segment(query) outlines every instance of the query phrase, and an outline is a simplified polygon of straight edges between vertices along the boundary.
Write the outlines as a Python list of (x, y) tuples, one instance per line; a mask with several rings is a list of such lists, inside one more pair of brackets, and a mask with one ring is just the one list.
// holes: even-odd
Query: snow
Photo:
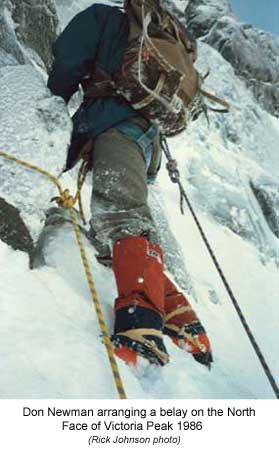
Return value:
[[(1, 379), (0, 398), (117, 398), (104, 346), (101, 342), (100, 332), (71, 226), (67, 224), (48, 247), (47, 266), (30, 272), (26, 255), (12, 250), (0, 241), (0, 261), (3, 275), (0, 280), (1, 300), (1, 317), (5, 319), (1, 331)], [(169, 339), (165, 339), (172, 363), (163, 368), (143, 368), (136, 375), (120, 361), (119, 365), (128, 398), (272, 398), (271, 390), (261, 367), (203, 246), (190, 217), (185, 221), (174, 209), (172, 220), (176, 232), (180, 238), (199, 300), (194, 306), (206, 326), (212, 342), (215, 361), (211, 372), (199, 365), (186, 353), (182, 359), (181, 351), (172, 344)], [(279, 368), (276, 344), (276, 325), (279, 319), (278, 302), (278, 269), (271, 263), (264, 268), (258, 260), (255, 249), (233, 234), (203, 219), (203, 223), (209, 231), (218, 257), (260, 345), (273, 372), (278, 373)], [(111, 305), (116, 293), (112, 272), (97, 263), (91, 246), (84, 242), (108, 328), (112, 331), (113, 319)], [(243, 279), (243, 271), (247, 272), (249, 267), (251, 274)], [(209, 295), (209, 290), (215, 293), (214, 302)], [(173, 203), (170, 195), (168, 202)]]
[[(279, 313), (278, 240), (271, 231), (249, 185), (250, 180), (263, 180), (273, 186), (278, 186), (279, 159), (278, 155), (279, 121), (262, 110), (245, 86), (235, 75), (231, 66), (213, 49), (201, 43), (199, 68), (203, 73), (212, 68), (205, 87), (231, 103), (231, 114), (221, 116), (210, 112), (210, 125), (202, 118), (181, 135), (168, 141), (174, 156), (178, 161), (183, 183), (221, 266), (274, 376), (278, 379), (278, 333)], [(46, 266), (30, 271), (26, 254), (13, 250), (0, 241), (0, 313), (2, 318), (0, 332), (0, 398), (117, 398), (117, 395), (74, 235), (68, 223), (50, 241), (46, 249)], [(176, 265), (185, 278), (183, 287), (190, 295), (193, 305), (207, 330), (212, 343), (214, 360), (211, 372), (200, 365), (188, 354), (184, 354), (166, 337), (165, 342), (171, 358), (170, 364), (163, 368), (153, 368), (143, 364), (136, 374), (119, 360), (119, 366), (128, 398), (211, 399), (274, 399), (274, 394), (186, 206), (184, 217), (180, 214), (178, 192), (162, 166), (158, 182), (151, 190), (151, 200), (157, 221), (165, 238), (169, 227), (177, 242), (171, 244), (171, 236), (166, 242), (167, 250), (177, 254)], [(57, 176), (63, 166), (71, 129), (69, 115), (63, 101), (50, 95), (42, 76), (31, 65), (0, 67), (0, 149), (43, 167)], [(38, 237), (44, 212), (56, 191), (50, 182), (37, 175), (0, 159), (0, 196), (21, 209), (22, 215), (34, 238)], [(113, 327), (113, 305), (116, 289), (112, 271), (97, 264), (93, 247), (83, 238), (109, 333)], [(59, 0), (60, 12), (64, 25), (71, 15), (89, 2), (72, 3), (67, 10)], [(62, 177), (62, 185), (74, 191), (76, 170)], [(88, 178), (83, 195), (86, 214), (89, 219), (90, 183)]]

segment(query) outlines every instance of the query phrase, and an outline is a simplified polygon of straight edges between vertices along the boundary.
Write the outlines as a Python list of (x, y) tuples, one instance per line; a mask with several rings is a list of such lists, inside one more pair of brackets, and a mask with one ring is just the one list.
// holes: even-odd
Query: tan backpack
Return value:
[(130, 21), (129, 44), (124, 54), (124, 58), (120, 71), (114, 76), (114, 80), (117, 92), (126, 98), (134, 109), (154, 123), (158, 124), (161, 132), (166, 136), (173, 136), (184, 130), (190, 121), (197, 118), (199, 114), (207, 109), (204, 99), (204, 95), (221, 104), (226, 108), (218, 112), (227, 112), (229, 108), (227, 103), (207, 93), (201, 89), (203, 79), (194, 66), (197, 56), (196, 42), (190, 38), (182, 24), (161, 6), (160, 0), (128, 0), (125, 7)]

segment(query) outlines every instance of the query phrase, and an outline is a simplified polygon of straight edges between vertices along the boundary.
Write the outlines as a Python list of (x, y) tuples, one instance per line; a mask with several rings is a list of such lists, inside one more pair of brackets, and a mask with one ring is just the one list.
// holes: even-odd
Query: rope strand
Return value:
[(93, 279), (90, 269), (87, 257), (83, 246), (82, 241), (80, 230), (78, 226), (73, 208), (70, 208), (70, 214), (75, 234), (80, 251), (82, 261), (88, 284), (93, 302), (96, 312), (104, 343), (106, 347), (109, 360), (112, 370), (116, 386), (120, 399), (126, 399), (126, 395), (119, 372), (117, 364), (114, 356), (114, 352), (112, 344), (109, 336), (100, 304)]
[[(180, 174), (176, 163), (175, 170), (175, 176), (170, 177), (173, 182), (178, 184), (181, 197), (183, 197), (188, 207), (199, 230), (202, 238), (218, 273), (231, 300), (236, 311), (251, 343), (274, 392), (277, 399), (279, 399), (279, 388), (265, 359), (255, 338), (235, 297), (229, 284), (208, 240), (189, 199), (184, 189), (180, 179)], [(168, 161), (167, 168), (170, 174), (171, 167), (173, 167), (173, 159), (169, 147), (165, 138), (162, 141), (162, 147)]]
[(114, 355), (113, 345), (112, 344), (109, 336), (100, 304), (89, 265), (88, 261), (82, 241), (80, 231), (77, 222), (75, 209), (73, 207), (77, 200), (80, 205), (80, 210), (79, 214), (84, 221), (84, 217), (81, 202), (81, 189), (86, 177), (87, 169), (87, 164), (82, 163), (78, 177), (78, 187), (75, 197), (71, 196), (68, 189), (63, 190), (57, 178), (39, 167), (21, 160), (4, 152), (0, 151), (0, 155), (9, 160), (21, 165), (26, 168), (34, 170), (50, 179), (55, 184), (58, 189), (60, 196), (52, 199), (56, 201), (59, 206), (69, 210), (70, 215), (77, 242), (79, 247), (82, 261), (93, 302), (106, 349), (116, 387), (120, 399), (127, 399), (117, 364)]

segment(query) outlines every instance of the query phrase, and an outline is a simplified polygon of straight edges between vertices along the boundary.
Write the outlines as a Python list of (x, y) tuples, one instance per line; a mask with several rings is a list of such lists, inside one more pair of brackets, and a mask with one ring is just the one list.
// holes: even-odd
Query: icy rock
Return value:
[(163, 2), (166, 8), (173, 14), (183, 23), (185, 23), (185, 16), (184, 12), (187, 4), (188, 4), (188, 0), (163, 0)]
[(231, 63), (237, 75), (243, 79), (263, 107), (272, 114), (279, 116), (279, 67), (278, 63), (279, 55), (279, 42), (277, 38), (269, 33), (258, 29), (251, 25), (242, 23), (234, 16), (228, 1), (210, 0), (212, 1), (198, 0), (190, 0), (185, 12), (187, 25), (190, 32), (196, 37), (201, 39), (219, 51), (225, 59)]
[(58, 19), (54, 2), (51, 0), (4, 0), (0, 7), (0, 40), (2, 49), (11, 54), (21, 65), (34, 57), (28, 53), (28, 49), (30, 49), (38, 54), (48, 70), (53, 60), (51, 47), (57, 36), (58, 26)]
[(251, 187), (257, 199), (262, 210), (264, 216), (271, 230), (276, 237), (279, 238), (279, 184), (272, 183), (268, 181), (258, 181), (251, 181)]
[[(93, 3), (92, 0), (55, 0), (56, 5), (60, 24), (63, 29), (74, 16), (80, 12), (88, 7), (92, 6)], [(189, 0), (163, 0), (163, 2), (167, 8), (179, 18), (183, 22), (185, 22), (185, 16), (184, 11), (187, 4)], [(95, 0), (93, 4), (99, 3), (106, 4), (118, 7), (122, 9), (123, 7), (123, 0)]]
[(106, 0), (107, 1), (101, 0), (95, 0), (94, 2), (91, 0), (55, 0), (60, 25), (62, 29), (67, 25), (74, 16), (89, 7), (93, 5), (98, 3), (121, 7), (123, 6), (123, 0), (110, 0), (112, 1)]
[(5, 50), (0, 48), (0, 67), (10, 65), (17, 65), (18, 63), (16, 59), (12, 56), (12, 54), (7, 53)]
[[(61, 171), (65, 161), (67, 146), (70, 139), (71, 127), (71, 121), (64, 101), (57, 97), (52, 96), (40, 74), (30, 65), (0, 67), (0, 149), (5, 152), (18, 158), (36, 165), (55, 175)], [(20, 210), (22, 216), (33, 238), (37, 236), (41, 227), (41, 221), (44, 217), (43, 211), (49, 204), (49, 199), (58, 194), (53, 183), (42, 175), (6, 160), (0, 155), (0, 196)]]
[(250, 242), (268, 257), (278, 257), (278, 240), (272, 232), (260, 205), (256, 199), (250, 185), (250, 181), (265, 178), (276, 180), (279, 174), (279, 158), (278, 151), (279, 129), (279, 120), (262, 109), (241, 80), (236, 76), (231, 65), (213, 48), (200, 41), (198, 67), (201, 73), (206, 73), (210, 66), (211, 74), (205, 82), (205, 89), (215, 93), (222, 98), (226, 98), (232, 107), (229, 114), (223, 114), (209, 113), (209, 126), (203, 117), (192, 123), (188, 130), (175, 140), (174, 152), (176, 146), (186, 149), (184, 155), (176, 151), (175, 155), (181, 168), (185, 167), (185, 181), (194, 204), (206, 215)]
[(185, 10), (185, 14), (186, 18), (187, 26), (192, 33), (193, 33), (195, 37), (200, 37), (206, 35), (215, 22), (224, 16), (231, 14), (232, 10), (227, 0), (189, 0)]
[(11, 15), (7, 8), (5, 7), (5, 3), (1, 2), (0, 5), (0, 67), (6, 65), (24, 64), (27, 61), (23, 50), (18, 42), (16, 34), (14, 30), (14, 24), (12, 20)]

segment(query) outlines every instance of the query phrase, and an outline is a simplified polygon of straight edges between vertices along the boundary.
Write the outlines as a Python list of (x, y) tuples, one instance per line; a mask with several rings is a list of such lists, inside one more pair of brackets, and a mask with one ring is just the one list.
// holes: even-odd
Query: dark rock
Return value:
[(279, 185), (275, 185), (267, 184), (259, 183), (261, 184), (251, 182), (250, 185), (260, 206), (267, 223), (270, 229), (277, 238), (279, 238)]
[(26, 59), (23, 51), (20, 46), (13, 28), (11, 25), (10, 14), (9, 10), (5, 6), (4, 2), (0, 0), (0, 66), (8, 65), (23, 64), (26, 62)]
[(57, 36), (58, 20), (56, 12), (55, 5), (52, 0), (12, 0), (13, 6), (12, 15), (13, 19), (17, 25), (16, 32), (18, 37), (24, 44), (37, 52), (45, 64), (47, 68), (50, 68), (52, 61), (52, 54), (51, 47)]
[(18, 63), (23, 64), (31, 57), (20, 44), (24, 44), (25, 47), (33, 50), (41, 59), (48, 70), (51, 66), (53, 57), (51, 48), (53, 43), (57, 36), (58, 24), (58, 20), (54, 0), (2, 0), (0, 7), (0, 47), (8, 53), (14, 56)]
[(33, 250), (33, 241), (27, 228), (22, 218), (21, 218), (19, 210), (10, 204), (0, 197), (0, 239), (14, 249), (23, 251), (29, 254), (29, 257), (31, 257)]
[(227, 0), (189, 0), (185, 12), (187, 26), (192, 33), (197, 38), (205, 36), (218, 20), (224, 16), (232, 14), (232, 10)]
[(169, 11), (173, 14), (184, 24), (185, 24), (185, 16), (184, 12), (185, 4), (185, 0), (183, 3), (181, 0), (181, 4), (177, 3), (178, 2), (174, 3), (173, 0), (164, 0), (164, 4)]
[(225, 59), (231, 63), (237, 75), (243, 79), (265, 110), (274, 115), (279, 117), (279, 43), (273, 35), (258, 29), (251, 25), (242, 23), (233, 15), (231, 8), (227, 0), (211, 0), (207, 1), (203, 0), (190, 0), (186, 9), (186, 19), (189, 30), (196, 38), (200, 38), (207, 43), (219, 51)]

